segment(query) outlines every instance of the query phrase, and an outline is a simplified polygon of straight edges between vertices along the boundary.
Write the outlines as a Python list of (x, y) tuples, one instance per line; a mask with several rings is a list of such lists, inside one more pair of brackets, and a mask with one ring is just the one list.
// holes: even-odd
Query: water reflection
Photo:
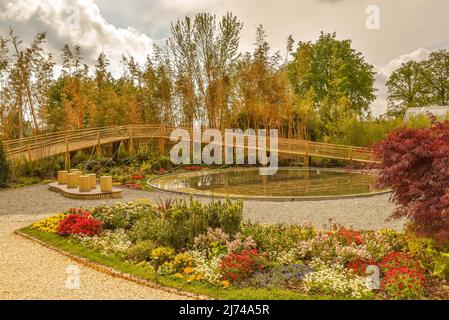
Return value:
[(162, 189), (175, 191), (194, 192), (199, 191), (200, 193), (245, 196), (271, 196), (276, 197), (289, 196), (293, 197), (312, 196), (331, 196), (369, 193), (374, 191), (372, 187), (375, 177), (371, 175), (352, 172), (321, 170), (317, 169), (313, 170), (295, 169), (279, 169), (276, 175), (270, 176), (260, 176), (258, 169), (250, 170), (231, 170), (215, 172), (207, 172), (182, 174), (164, 177), (156, 180), (153, 184)]

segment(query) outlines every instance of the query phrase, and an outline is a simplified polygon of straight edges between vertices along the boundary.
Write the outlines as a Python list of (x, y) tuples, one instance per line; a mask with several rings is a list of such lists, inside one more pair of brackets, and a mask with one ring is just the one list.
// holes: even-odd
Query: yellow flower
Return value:
[(37, 222), (31, 225), (31, 228), (38, 231), (49, 233), (57, 233), (57, 231), (60, 221), (64, 219), (66, 215), (62, 214), (56, 214), (44, 219)]
[(201, 281), (203, 279), (203, 275), (199, 274), (197, 276), (196, 274), (196, 279), (197, 281)]
[(185, 274), (189, 274), (193, 273), (194, 269), (190, 267), (185, 267), (187, 268), (183, 268), (185, 269), (183, 270)]
[(181, 273), (176, 273), (175, 276), (176, 277), (181, 279), (184, 278), (184, 275), (180, 274)]
[(226, 280), (223, 280), (221, 283), (224, 288), (226, 288), (230, 286), (230, 282)]
[(188, 277), (187, 281), (190, 282), (194, 281), (196, 278), (196, 276), (194, 275), (192, 275)]

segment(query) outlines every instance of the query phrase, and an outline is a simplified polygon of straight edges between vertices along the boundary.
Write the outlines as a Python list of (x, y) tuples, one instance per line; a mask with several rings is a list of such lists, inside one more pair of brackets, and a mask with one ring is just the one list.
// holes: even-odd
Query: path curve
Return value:
[[(56, 193), (48, 191), (46, 186), (34, 186), (21, 189), (0, 191), (0, 299), (141, 299), (162, 299), (167, 300), (186, 299), (186, 297), (158, 289), (148, 288), (126, 280), (115, 278), (79, 264), (74, 263), (71, 259), (31, 241), (14, 234), (14, 231), (60, 210), (68, 208), (102, 203), (98, 201), (85, 202), (67, 199)], [(66, 277), (66, 268), (70, 265), (77, 265), (80, 269), (80, 288), (76, 290), (70, 290), (65, 287)], [(142, 198), (142, 192), (126, 192), (125, 200)]]

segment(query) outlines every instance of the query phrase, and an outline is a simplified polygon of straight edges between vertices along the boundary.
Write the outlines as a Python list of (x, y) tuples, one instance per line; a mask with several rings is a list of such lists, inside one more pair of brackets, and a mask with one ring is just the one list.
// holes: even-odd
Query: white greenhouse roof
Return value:
[(449, 106), (431, 106), (429, 107), (419, 107), (411, 108), (407, 109), (405, 113), (404, 118), (406, 120), (410, 119), (413, 116), (424, 115), (428, 115), (426, 114), (430, 113), (437, 117), (446, 117), (449, 113)]

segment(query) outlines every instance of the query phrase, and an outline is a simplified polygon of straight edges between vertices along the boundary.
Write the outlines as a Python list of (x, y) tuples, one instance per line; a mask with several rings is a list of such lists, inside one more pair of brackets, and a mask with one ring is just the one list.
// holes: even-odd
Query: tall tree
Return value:
[(7, 183), (10, 176), (11, 171), (10, 170), (10, 166), (9, 162), (7, 158), (6, 152), (3, 145), (2, 138), (0, 135), (0, 187), (4, 187)]
[(375, 100), (374, 75), (373, 66), (365, 62), (363, 55), (352, 48), (350, 40), (337, 40), (336, 34), (322, 33), (316, 43), (306, 42), (300, 42), (298, 48), (290, 65), (290, 77), (294, 90), (300, 99), (310, 93), (314, 94), (314, 111), (319, 114), (323, 134), (331, 136), (335, 133), (329, 130), (337, 119), (346, 114), (350, 117), (354, 114), (360, 117), (368, 115), (370, 103)]
[(30, 46), (24, 49), (22, 47), (22, 41), (18, 39), (13, 30), (14, 29), (10, 29), (10, 40), (13, 45), (16, 59), (16, 62), (14, 66), (14, 81), (17, 93), (17, 100), (19, 111), (19, 135), (23, 137), (23, 119), (25, 106), (25, 102), (28, 104), (35, 132), (39, 132), (39, 128), (35, 102), (32, 95), (33, 87), (33, 71), (35, 71), (42, 67), (39, 63), (42, 62), (42, 46), (45, 42), (46, 38), (46, 33), (37, 33)]
[(431, 53), (428, 60), (423, 63), (423, 73), (426, 83), (427, 89), (430, 94), (430, 103), (441, 106), (449, 106), (449, 52), (446, 50), (440, 50)]
[(231, 65), (236, 61), (242, 23), (230, 13), (226, 14), (217, 24), (216, 16), (206, 13), (200, 13), (195, 16), (194, 21), (189, 17), (172, 25), (172, 34), (167, 43), (176, 72), (178, 90), (182, 107), (187, 114), (187, 118), (192, 118), (203, 121), (212, 127), (217, 127), (223, 124), (224, 114), (228, 106), (229, 84)]
[(402, 116), (408, 108), (423, 106), (427, 105), (429, 102), (429, 98), (427, 88), (425, 81), (423, 63), (412, 61), (410, 61), (405, 63), (398, 69), (393, 72), (386, 83), (388, 90), (388, 114), (395, 116)]
[(6, 117), (8, 112), (8, 108), (7, 101), (9, 100), (8, 95), (8, 77), (10, 65), (10, 62), (8, 46), (8, 40), (0, 36), (0, 130), (5, 136), (5, 127), (7, 126), (6, 121)]
[(270, 47), (266, 39), (266, 34), (262, 26), (259, 26), (256, 31), (256, 35), (255, 48), (253, 54), (248, 53), (240, 60), (237, 70), (237, 89), (236, 93), (238, 97), (234, 103), (234, 108), (238, 110), (233, 114), (238, 114), (239, 126), (246, 128), (252, 128), (279, 129), (282, 136), (287, 136), (289, 132), (288, 127), (292, 125), (293, 111), (293, 102), (291, 88), (286, 70), (283, 69), (280, 62), (282, 60), (278, 52), (270, 56)]

